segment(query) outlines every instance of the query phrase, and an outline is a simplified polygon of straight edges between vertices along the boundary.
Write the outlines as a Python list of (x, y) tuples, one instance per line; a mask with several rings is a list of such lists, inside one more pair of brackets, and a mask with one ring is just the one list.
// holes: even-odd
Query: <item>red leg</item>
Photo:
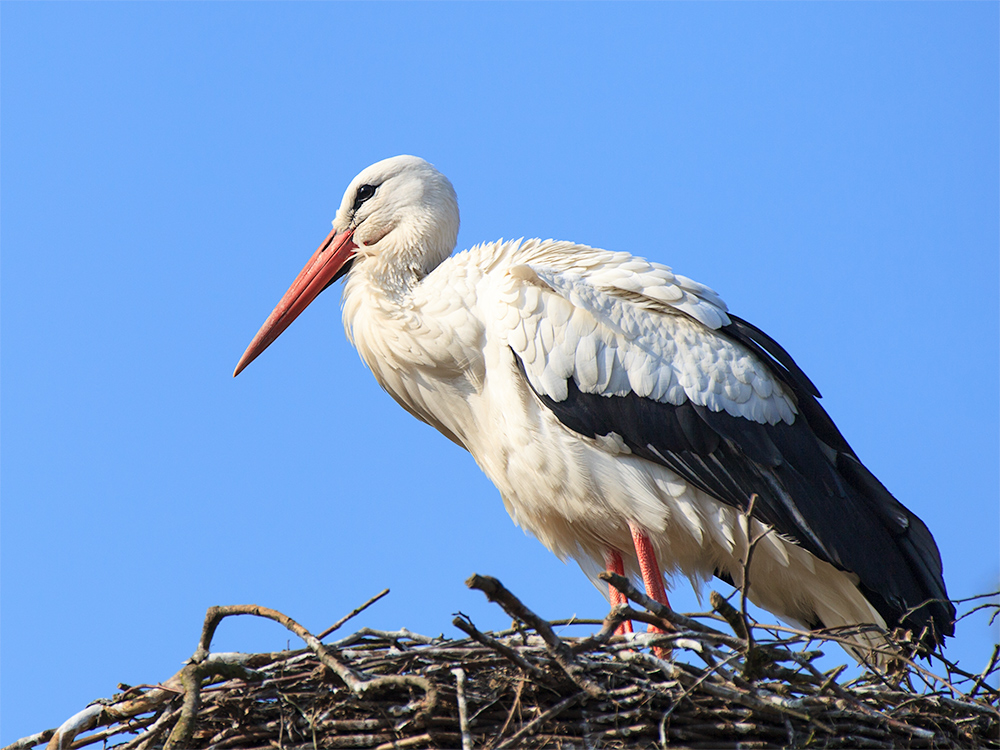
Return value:
[[(624, 576), (625, 574), (623, 561), (621, 555), (617, 550), (608, 549), (604, 552), (606, 568), (609, 572)], [(613, 587), (609, 585), (610, 603), (614, 606), (627, 603), (626, 597)], [(619, 625), (615, 632), (618, 636), (633, 632), (631, 621), (625, 621)]]
[(644, 584), (648, 595), (655, 600), (669, 607), (669, 602), (666, 595), (662, 573), (659, 567), (652, 544), (646, 534), (641, 529), (630, 523), (630, 528)]
[[(647, 534), (630, 522), (630, 527), (637, 556), (647, 595), (665, 606), (670, 606), (666, 595), (662, 573), (657, 562), (654, 549)], [(658, 648), (654, 650), (661, 658), (669, 657), (669, 650)], [(666, 631), (652, 625), (648, 625), (648, 632), (661, 633)]]

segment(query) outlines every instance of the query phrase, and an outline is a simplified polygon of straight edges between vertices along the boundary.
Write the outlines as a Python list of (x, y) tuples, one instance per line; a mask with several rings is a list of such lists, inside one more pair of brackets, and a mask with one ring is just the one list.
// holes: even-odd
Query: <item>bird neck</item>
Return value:
[(372, 295), (393, 304), (402, 305), (421, 281), (450, 254), (450, 250), (428, 251), (425, 247), (406, 245), (370, 251), (363, 247), (358, 249), (348, 280), (348, 288), (352, 286), (363, 286), (367, 294)]
[(383, 298), (387, 302), (397, 305), (403, 305), (406, 298), (410, 296), (415, 288), (426, 275), (425, 271), (415, 264), (385, 263), (381, 258), (375, 257), (361, 264), (357, 271), (357, 275), (364, 278), (368, 294)]
[(484, 333), (469, 296), (476, 284), (464, 264), (457, 268), (449, 262), (436, 273), (411, 268), (403, 271), (388, 272), (381, 264), (366, 261), (348, 274), (343, 296), (343, 321), (348, 338), (383, 388), (408, 411), (437, 429), (459, 445), (467, 445), (461, 437), (475, 421), (468, 413), (467, 399), (480, 390), (484, 377), (484, 364), (480, 349)]
[[(425, 275), (420, 268), (408, 263), (385, 262), (384, 257), (372, 254), (366, 254), (362, 251), (357, 255), (344, 287), (343, 300), (343, 320), (352, 344), (359, 345), (354, 329), (359, 327), (363, 330), (373, 327), (372, 332), (381, 327), (394, 325), (393, 321), (407, 315), (410, 307), (409, 300)], [(366, 338), (363, 332), (358, 338)]]

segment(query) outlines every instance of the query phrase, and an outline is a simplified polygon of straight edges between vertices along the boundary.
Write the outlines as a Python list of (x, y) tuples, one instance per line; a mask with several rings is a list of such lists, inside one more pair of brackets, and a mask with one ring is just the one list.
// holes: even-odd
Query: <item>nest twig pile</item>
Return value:
[[(482, 633), (466, 618), (453, 621), (469, 638), (456, 640), (366, 629), (328, 645), (320, 642), (370, 601), (317, 637), (280, 612), (253, 606), (210, 608), (196, 653), (182, 671), (158, 685), (134, 687), (85, 709), (59, 727), (18, 741), (5, 750), (21, 750), (48, 742), (48, 748), (74, 748), (99, 743), (122, 750), (197, 748), (376, 748), (604, 748), (647, 747), (1000, 748), (1000, 693), (988, 683), (996, 677), (999, 647), (981, 674), (966, 673), (941, 658), (931, 662), (941, 675), (906, 657), (903, 644), (895, 644), (893, 670), (873, 670), (863, 679), (840, 683), (843, 667), (824, 673), (815, 666), (817, 644), (850, 641), (852, 633), (800, 633), (788, 628), (754, 626), (717, 594), (712, 596), (715, 613), (694, 618), (678, 615), (641, 595), (624, 578), (605, 574), (609, 582), (647, 610), (616, 606), (597, 635), (584, 638), (558, 637), (551, 624), (534, 614), (495, 579), (473, 576), (468, 583), (499, 604), (516, 621), (514, 630), (497, 634)], [(248, 614), (274, 619), (304, 639), (307, 649), (261, 654), (212, 654), (209, 650), (214, 630), (225, 616)], [(624, 638), (613, 634), (619, 623), (629, 619), (651, 623), (670, 632)], [(729, 623), (734, 635), (704, 623)]]

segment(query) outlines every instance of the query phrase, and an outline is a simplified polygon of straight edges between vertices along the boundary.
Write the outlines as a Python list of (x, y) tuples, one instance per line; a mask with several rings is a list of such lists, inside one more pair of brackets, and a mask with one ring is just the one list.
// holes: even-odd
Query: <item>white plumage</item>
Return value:
[[(237, 373), (274, 340), (321, 290), (346, 273), (343, 314), (347, 334), (383, 388), (408, 411), (468, 450), (499, 490), (511, 518), (560, 557), (576, 559), (592, 578), (607, 565), (650, 578), (642, 546), (646, 539), (667, 574), (683, 573), (696, 585), (717, 574), (740, 586), (748, 541), (744, 510), (750, 493), (761, 495), (751, 532), (775, 526), (754, 554), (749, 598), (780, 616), (808, 627), (858, 624), (931, 626), (930, 644), (949, 633), (953, 612), (945, 602), (904, 617), (905, 610), (927, 599), (945, 599), (940, 560), (929, 531), (866, 471), (815, 400), (816, 390), (781, 348), (761, 332), (730, 314), (715, 291), (642, 258), (559, 241), (524, 240), (483, 244), (452, 256), (459, 223), (457, 202), (449, 181), (421, 158), (402, 156), (379, 162), (357, 176), (346, 191), (331, 233), (246, 351)], [(861, 546), (849, 537), (871, 533)]]
[[(348, 335), (381, 385), (406, 409), (468, 449), (499, 490), (511, 518), (561, 558), (575, 558), (592, 577), (603, 568), (603, 551), (610, 547), (623, 553), (628, 571), (637, 573), (628, 521), (646, 530), (667, 573), (681, 572), (697, 585), (723, 566), (739, 585), (748, 540), (737, 512), (696, 489), (668, 469), (633, 456), (620, 442), (586, 438), (570, 431), (531, 393), (507, 348), (522, 357), (533, 390), (563, 401), (570, 377), (586, 392), (625, 395), (630, 389), (645, 397), (655, 389), (667, 403), (694, 402), (772, 422), (793, 420), (794, 405), (753, 356), (711, 333), (709, 328), (644, 294), (646, 286), (628, 290), (633, 298), (644, 295), (647, 308), (623, 297), (621, 283), (643, 280), (656, 289), (680, 289), (665, 266), (643, 277), (622, 265), (641, 261), (630, 256), (561, 242), (531, 240), (481, 245), (448, 259), (410, 291), (402, 305), (372, 305), (383, 294), (366, 273), (350, 273), (344, 293), (344, 322)], [(810, 554), (771, 535), (756, 555), (761, 569), (750, 595), (755, 602), (791, 620), (806, 623), (814, 610), (828, 627), (864, 621), (885, 624), (852, 584), (836, 585), (843, 574), (820, 562), (820, 584)], [(711, 290), (691, 283), (680, 299), (689, 313), (717, 325), (728, 321), (722, 301)], [(727, 398), (723, 386), (748, 389), (737, 399)], [(801, 603), (787, 596), (792, 591), (808, 592)]]

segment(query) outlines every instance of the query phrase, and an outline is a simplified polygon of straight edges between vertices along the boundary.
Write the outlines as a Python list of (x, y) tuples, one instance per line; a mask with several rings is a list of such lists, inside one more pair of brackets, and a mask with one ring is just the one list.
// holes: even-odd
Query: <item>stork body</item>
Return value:
[[(574, 558), (602, 590), (595, 574), (605, 568), (642, 576), (652, 596), (665, 602), (662, 574), (683, 574), (696, 586), (715, 575), (740, 587), (749, 541), (771, 528), (754, 552), (748, 597), (781, 617), (807, 627), (863, 624), (929, 630), (928, 644), (950, 634), (954, 612), (947, 600), (937, 548), (923, 523), (894, 499), (860, 462), (816, 400), (819, 393), (782, 348), (756, 328), (730, 314), (714, 291), (640, 257), (563, 242), (532, 240), (484, 244), (451, 256), (458, 230), (458, 204), (447, 178), (416, 157), (394, 157), (367, 168), (349, 185), (332, 231), (247, 350), (237, 373), (277, 337), (319, 292), (346, 272), (343, 311), (346, 332), (383, 388), (405, 409), (469, 451), (498, 489), (511, 518), (561, 558)], [(744, 515), (754, 493), (753, 521)]]

